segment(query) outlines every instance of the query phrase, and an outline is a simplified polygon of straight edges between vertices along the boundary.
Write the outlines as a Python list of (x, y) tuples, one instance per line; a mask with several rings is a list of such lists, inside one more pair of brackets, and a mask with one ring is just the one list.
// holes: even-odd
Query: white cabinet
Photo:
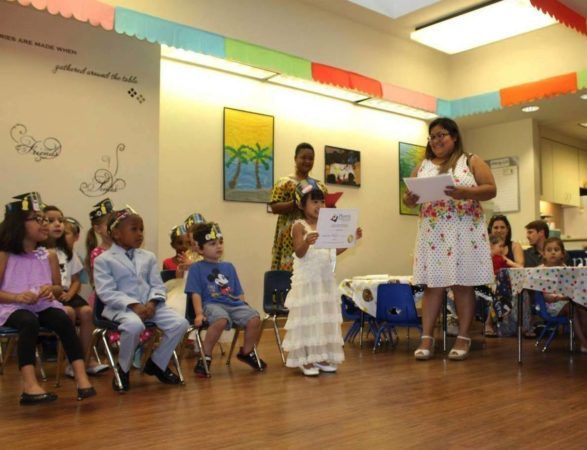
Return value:
[[(574, 147), (546, 139), (541, 139), (541, 180), (542, 184), (541, 195), (541, 200), (568, 206), (580, 206), (579, 188), (583, 174), (580, 163), (580, 156), (583, 152)], [(587, 169), (585, 172), (587, 176)]]
[(579, 155), (579, 181), (580, 187), (582, 187), (587, 188), (587, 151), (582, 151), (580, 150), (578, 151)]

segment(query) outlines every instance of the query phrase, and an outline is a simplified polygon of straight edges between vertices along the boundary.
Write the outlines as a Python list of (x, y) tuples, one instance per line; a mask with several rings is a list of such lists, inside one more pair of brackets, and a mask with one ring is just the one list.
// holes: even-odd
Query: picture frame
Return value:
[(326, 183), (344, 186), (361, 187), (361, 158), (360, 151), (325, 145), (325, 170), (324, 179)]
[(415, 167), (417, 167), (420, 162), (424, 160), (425, 156), (426, 147), (421, 145), (399, 142), (398, 149), (399, 171), (399, 193), (400, 215), (419, 215), (420, 206), (418, 205), (410, 208), (403, 203), (403, 196), (407, 189), (405, 182), (402, 180), (406, 177), (410, 177)]
[(225, 107), (223, 111), (223, 197), (225, 201), (269, 203), (274, 182), (274, 116)]

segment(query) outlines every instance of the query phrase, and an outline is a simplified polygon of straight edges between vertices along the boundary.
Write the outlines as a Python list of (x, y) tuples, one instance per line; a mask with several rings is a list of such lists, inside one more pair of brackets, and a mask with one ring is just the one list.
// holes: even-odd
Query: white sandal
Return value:
[(427, 360), (431, 359), (434, 354), (434, 352), (435, 340), (433, 336), (423, 335), (421, 337), (421, 341), (424, 339), (431, 339), (432, 343), (430, 349), (417, 349), (414, 353), (415, 358), (418, 360)]
[(466, 359), (469, 355), (471, 344), (471, 338), (458, 335), (457, 338), (458, 339), (464, 340), (468, 342), (467, 349), (465, 350), (454, 349), (454, 348), (449, 351), (448, 357), (450, 360), (461, 361)]

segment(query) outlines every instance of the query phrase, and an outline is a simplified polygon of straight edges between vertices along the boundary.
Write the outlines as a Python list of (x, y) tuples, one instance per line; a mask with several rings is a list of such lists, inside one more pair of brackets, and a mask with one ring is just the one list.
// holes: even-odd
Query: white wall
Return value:
[(276, 216), (267, 213), (265, 204), (224, 202), (222, 190), (222, 127), (223, 107), (229, 107), (272, 115), (275, 119), (275, 178), (292, 173), (294, 168), (294, 148), (301, 141), (309, 142), (316, 148), (316, 161), (312, 175), (324, 180), (324, 145), (332, 145), (361, 151), (362, 186), (358, 188), (344, 188), (328, 185), (331, 191), (344, 191), (338, 207), (355, 207), (360, 209), (360, 222), (364, 229), (364, 238), (358, 247), (340, 256), (337, 271), (337, 279), (360, 274), (378, 273), (411, 274), (411, 256), (415, 239), (416, 217), (399, 215), (398, 141), (421, 144), (425, 142), (427, 128), (425, 122), (356, 106), (346, 102), (164, 59), (161, 63), (160, 176), (159, 258), (172, 254), (166, 231), (193, 211), (199, 211), (209, 220), (219, 221), (225, 237), (225, 259), (235, 263), (245, 290), (252, 304), (260, 308), (263, 273), (269, 268)]
[[(531, 221), (539, 218), (539, 168), (538, 147), (535, 141), (538, 132), (531, 118), (513, 122), (468, 130), (463, 133), (463, 140), (466, 151), (477, 154), (485, 160), (503, 157), (519, 157), (519, 171), (520, 211), (506, 214), (511, 224), (513, 233), (513, 239), (517, 241), (525, 241), (525, 231), (524, 226)], [(488, 212), (488, 220), (491, 209), (491, 202), (486, 202), (486, 208)]]
[[(2, 100), (0, 111), (0, 147), (2, 151), (2, 182), (0, 186), (0, 202), (7, 203), (12, 196), (35, 190), (40, 192), (45, 203), (58, 205), (66, 214), (77, 218), (86, 231), (89, 227), (88, 213), (94, 203), (109, 195), (119, 208), (129, 203), (143, 215), (147, 226), (145, 247), (156, 250), (157, 224), (159, 87), (159, 49), (149, 43), (107, 32), (75, 20), (68, 20), (11, 3), (0, 2), (0, 58), (0, 96)], [(124, 188), (119, 180), (117, 192), (95, 191), (90, 198), (79, 190), (82, 183), (90, 183), (97, 169), (106, 169), (126, 183)], [(59, 155), (52, 159), (35, 159), (33, 151), (19, 153), (18, 148), (38, 140), (35, 148), (41, 150), (52, 143), (45, 138), (56, 138), (61, 148)], [(85, 73), (61, 70), (54, 72), (55, 66), (69, 65)], [(119, 155), (119, 166), (116, 172), (116, 149), (121, 142), (126, 148)], [(132, 88), (146, 100), (141, 103), (127, 93)], [(29, 138), (14, 134), (23, 127), (13, 128), (18, 124), (24, 125)], [(111, 75), (105, 78), (89, 75), (90, 71)], [(123, 81), (124, 76), (135, 77), (136, 83)], [(58, 47), (69, 49), (69, 52), (59, 51)]]

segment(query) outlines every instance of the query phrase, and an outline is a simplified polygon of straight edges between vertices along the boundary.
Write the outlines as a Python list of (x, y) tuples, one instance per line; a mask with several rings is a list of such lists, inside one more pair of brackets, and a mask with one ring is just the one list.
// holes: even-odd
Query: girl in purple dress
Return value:
[(34, 192), (15, 197), (16, 200), (6, 205), (5, 219), (0, 225), (0, 325), (17, 329), (19, 334), (17, 347), (19, 366), (23, 383), (23, 391), (20, 398), (20, 404), (48, 403), (57, 399), (57, 395), (46, 391), (39, 385), (35, 371), (35, 349), (40, 326), (55, 332), (59, 337), (72, 366), (77, 384), (77, 397), (79, 401), (97, 394), (88, 379), (85, 369), (82, 349), (73, 324), (64, 311), (63, 305), (55, 299), (62, 295), (60, 268), (56, 254), (37, 245), (48, 238), (48, 222), (42, 212), (42, 203), (38, 193)]

